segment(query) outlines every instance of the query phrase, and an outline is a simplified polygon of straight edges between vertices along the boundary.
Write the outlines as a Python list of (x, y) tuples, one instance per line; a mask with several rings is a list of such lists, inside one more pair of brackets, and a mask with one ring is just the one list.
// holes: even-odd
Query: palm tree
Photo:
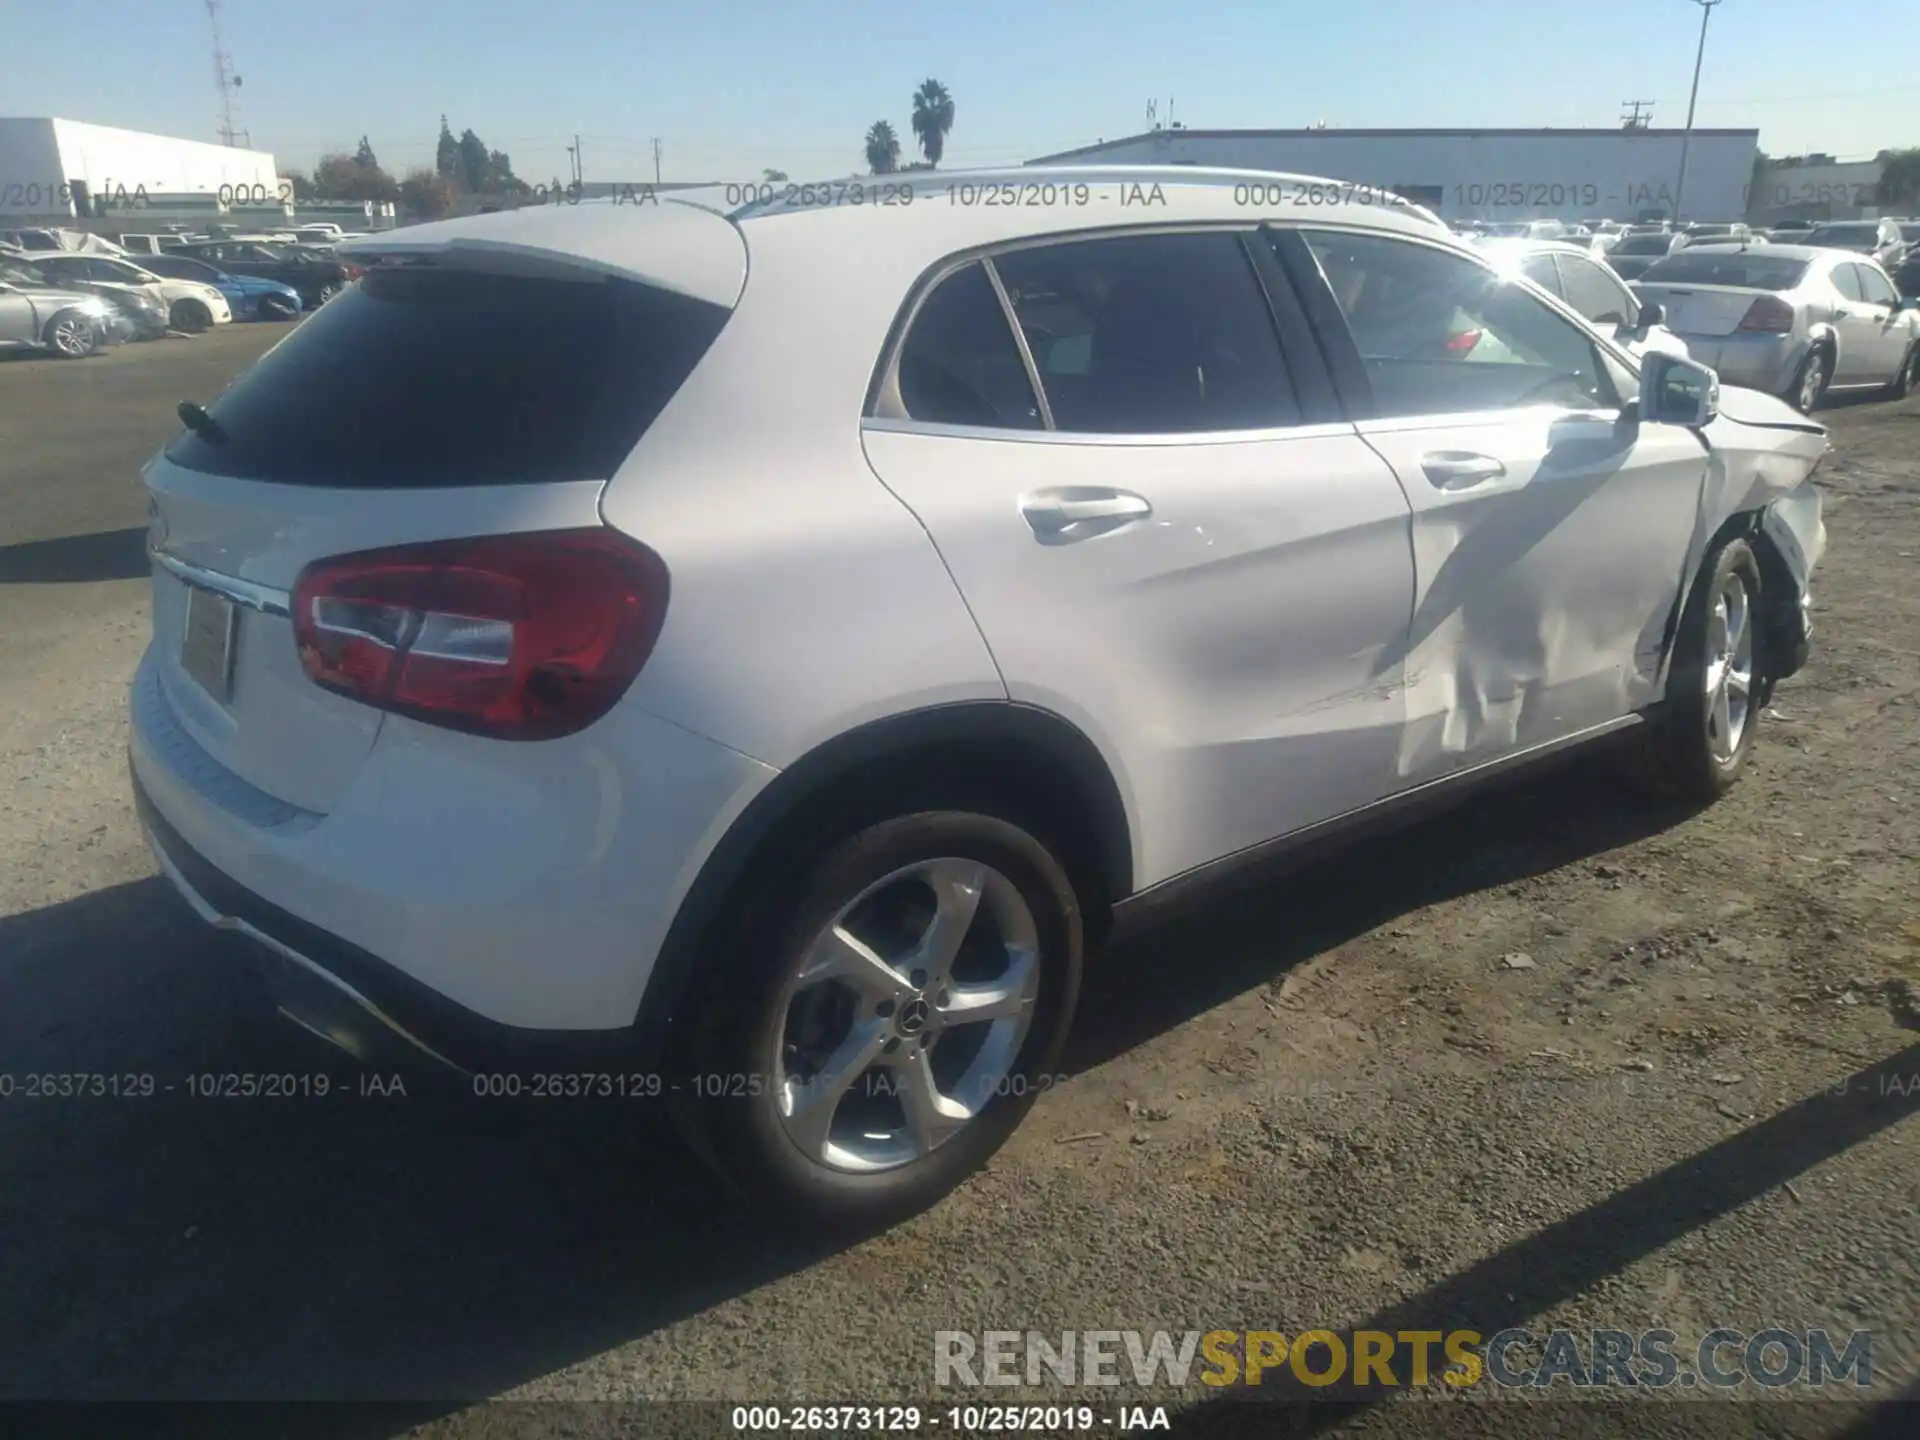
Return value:
[(871, 173), (876, 175), (893, 173), (898, 169), (900, 146), (898, 138), (889, 122), (883, 119), (874, 122), (867, 133), (864, 142), (866, 159)]
[(944, 152), (945, 137), (952, 128), (955, 111), (954, 103), (945, 86), (936, 80), (928, 78), (913, 95), (912, 128), (930, 167), (937, 166)]

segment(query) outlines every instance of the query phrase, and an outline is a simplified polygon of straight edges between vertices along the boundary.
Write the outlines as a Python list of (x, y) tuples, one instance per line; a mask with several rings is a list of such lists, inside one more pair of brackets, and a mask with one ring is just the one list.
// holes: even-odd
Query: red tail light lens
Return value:
[(1774, 296), (1761, 296), (1753, 302), (1738, 326), (1739, 331), (1787, 334), (1793, 330), (1794, 311), (1792, 306)]
[(1461, 357), (1470, 353), (1478, 343), (1482, 334), (1480, 330), (1474, 329), (1451, 334), (1444, 343), (1444, 349), (1449, 357)]
[(653, 649), (668, 603), (668, 573), (654, 552), (608, 529), (589, 529), (446, 541), (353, 554), (313, 563), (300, 575), (292, 598), (294, 632), (303, 668), (318, 685), (370, 705), (463, 732), (511, 740), (547, 739), (577, 732), (603, 716), (629, 687)]
[(347, 281), (357, 280), (366, 273), (365, 267), (341, 261)]

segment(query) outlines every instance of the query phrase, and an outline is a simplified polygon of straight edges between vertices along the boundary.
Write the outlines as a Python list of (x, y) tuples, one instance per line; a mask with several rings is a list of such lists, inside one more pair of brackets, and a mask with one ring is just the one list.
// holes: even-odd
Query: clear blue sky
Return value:
[[(1656, 125), (1683, 123), (1701, 11), (1687, 0), (1486, 0), (1450, 5), (1389, 0), (1211, 5), (1156, 0), (965, 0), (945, 6), (823, 0), (224, 0), (225, 43), (242, 80), (241, 121), (283, 166), (309, 167), (322, 151), (352, 148), (364, 132), (389, 171), (430, 161), (441, 112), (508, 154), (530, 182), (570, 173), (565, 144), (580, 133), (589, 179), (650, 179), (653, 136), (663, 141), (662, 179), (739, 181), (772, 166), (802, 178), (861, 169), (861, 137), (872, 120), (888, 118), (910, 149), (910, 93), (927, 76), (942, 79), (957, 102), (947, 167), (1010, 162), (1144, 130), (1148, 97), (1172, 97), (1174, 117), (1194, 128), (1557, 126), (1614, 126), (1627, 99), (1653, 99)], [(1815, 8), (1773, 0), (1725, 0), (1712, 19), (1696, 124), (1758, 127), (1771, 154), (1824, 150), (1848, 157), (1920, 142), (1920, 0), (1828, 0)], [(209, 24), (202, 0), (92, 0), (80, 5), (12, 5), (0, 30), (0, 105), (7, 114), (64, 117), (212, 140), (219, 129)]]

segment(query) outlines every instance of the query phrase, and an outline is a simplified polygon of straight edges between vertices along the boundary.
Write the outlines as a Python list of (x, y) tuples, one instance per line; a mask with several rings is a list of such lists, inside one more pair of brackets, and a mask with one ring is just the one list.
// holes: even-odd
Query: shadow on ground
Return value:
[[(0, 1070), (155, 1079), (151, 1097), (41, 1098), (0, 1104), (0, 1231), (11, 1301), (0, 1313), (0, 1398), (282, 1399), (328, 1397), (431, 1403), (390, 1410), (350, 1409), (299, 1427), (301, 1434), (385, 1435), (599, 1353), (815, 1262), (825, 1252), (749, 1224), (642, 1107), (608, 1112), (475, 1099), (458, 1086), (390, 1096), (363, 1093), (362, 1073), (312, 1037), (276, 1021), (235, 980), (235, 959), (185, 915), (160, 881), (148, 879), (0, 922)], [(1440, 899), (1513, 881), (1612, 848), (1675, 819), (1625, 802), (1603, 769), (1589, 762), (1217, 904), (1128, 944), (1093, 976), (1073, 1061), (1095, 1065), (1342, 940)], [(1818, 1097), (1453, 1276), (1366, 1325), (1512, 1324), (1897, 1119), (1888, 1101), (1871, 1108)], [(278, 1099), (196, 1098), (193, 1074), (329, 1074), (331, 1093)]]
[(106, 532), (0, 546), (0, 584), (50, 584), (83, 583), (146, 578), (151, 568), (145, 549), (146, 529), (131, 528)]

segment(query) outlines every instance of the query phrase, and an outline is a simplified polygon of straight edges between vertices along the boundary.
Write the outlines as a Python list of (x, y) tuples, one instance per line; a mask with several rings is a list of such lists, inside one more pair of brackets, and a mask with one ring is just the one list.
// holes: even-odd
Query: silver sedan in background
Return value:
[(1691, 246), (1651, 265), (1632, 285), (1643, 300), (1661, 304), (1666, 324), (1685, 342), (1690, 357), (1717, 370), (1725, 382), (1778, 394), (1808, 413), (1830, 392), (1880, 389), (1897, 398), (1920, 382), (1920, 299), (1902, 300), (1882, 266), (1857, 253), (1816, 247), (1770, 244), (1762, 246)]

